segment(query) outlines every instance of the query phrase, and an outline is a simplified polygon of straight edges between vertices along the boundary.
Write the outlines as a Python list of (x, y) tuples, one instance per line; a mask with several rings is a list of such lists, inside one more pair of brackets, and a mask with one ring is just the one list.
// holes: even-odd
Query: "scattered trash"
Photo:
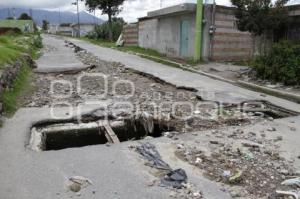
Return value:
[(222, 176), (226, 178), (232, 177), (231, 176), (231, 171), (227, 170), (223, 172)]
[(182, 183), (186, 183), (187, 181), (187, 177), (186, 172), (182, 169), (178, 169), (176, 170), (171, 171), (161, 180), (161, 184), (165, 186), (172, 187), (177, 189), (181, 189), (183, 187)]
[(300, 187), (300, 177), (296, 178), (295, 178), (283, 181), (281, 184), (281, 185), (290, 186), (296, 186)]
[(238, 183), (242, 180), (243, 172), (240, 170), (238, 170), (236, 174), (229, 178), (229, 182), (235, 184), (233, 183)]
[(249, 161), (254, 160), (254, 158), (255, 158), (253, 154), (249, 152), (250, 153), (245, 154), (245, 159)]
[(149, 143), (145, 143), (135, 149), (137, 150), (137, 152), (141, 154), (147, 161), (149, 161), (151, 167), (153, 167), (157, 169), (164, 170), (171, 170), (170, 166), (162, 160), (160, 155), (156, 148), (153, 144)]
[(282, 196), (291, 196), (295, 198), (293, 199), (299, 199), (299, 195), (297, 193), (288, 191), (278, 191), (277, 189), (276, 193), (277, 195)]
[(182, 169), (172, 170), (170, 166), (165, 162), (162, 159), (159, 153), (154, 145), (150, 143), (144, 143), (140, 146), (136, 147), (137, 152), (142, 155), (144, 159), (145, 159), (149, 162), (150, 166), (157, 169), (167, 171), (166, 176), (161, 179), (161, 184), (164, 186), (172, 187), (178, 189), (182, 188), (182, 183), (186, 183), (187, 181), (187, 177), (186, 172)]

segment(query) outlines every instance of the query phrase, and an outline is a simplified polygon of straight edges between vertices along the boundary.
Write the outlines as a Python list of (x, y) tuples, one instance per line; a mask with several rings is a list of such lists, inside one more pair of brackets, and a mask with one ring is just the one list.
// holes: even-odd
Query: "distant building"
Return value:
[(34, 33), (34, 22), (31, 20), (0, 20), (0, 32), (16, 29), (24, 33)]
[[(95, 24), (85, 23), (81, 23), (80, 26), (80, 36), (82, 37), (87, 35), (88, 33), (93, 31), (95, 27)], [(79, 28), (78, 24), (73, 24), (71, 25), (72, 29), (72, 36), (75, 37), (79, 35)]]
[[(173, 6), (150, 12), (144, 17), (139, 19), (138, 23), (125, 26), (123, 30), (125, 41), (125, 45), (137, 45), (144, 48), (154, 49), (170, 57), (181, 58), (185, 59), (193, 57), (195, 44), (195, 29), (197, 5), (192, 3), (186, 3)], [(256, 42), (253, 41), (253, 38), (249, 32), (245, 32), (239, 31), (236, 24), (236, 20), (234, 12), (235, 8), (211, 4), (205, 4), (203, 11), (203, 25), (202, 57), (204, 60), (219, 61), (235, 61), (246, 60), (251, 58), (259, 53), (258, 48), (260, 38), (255, 38)], [(268, 35), (266, 45), (267, 49), (275, 40), (284, 39), (300, 40), (300, 5), (287, 6), (290, 12), (290, 16), (296, 22), (287, 30), (282, 30), (281, 32)], [(255, 49), (253, 45), (255, 42)]]

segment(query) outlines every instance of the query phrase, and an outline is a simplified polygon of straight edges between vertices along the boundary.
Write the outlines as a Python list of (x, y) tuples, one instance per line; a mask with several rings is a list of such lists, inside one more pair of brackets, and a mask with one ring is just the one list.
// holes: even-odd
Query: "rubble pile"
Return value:
[[(231, 132), (213, 131), (210, 135), (207, 150), (204, 150), (196, 144), (192, 146), (187, 146), (183, 143), (178, 144), (176, 154), (177, 156), (202, 170), (207, 178), (220, 183), (225, 186), (224, 190), (228, 190), (232, 197), (237, 198), (280, 198), (280, 196), (285, 196), (278, 190), (285, 191), (291, 191), (290, 187), (285, 185), (292, 183), (296, 189), (292, 190), (297, 193), (299, 186), (299, 178), (288, 181), (284, 181), (293, 178), (296, 174), (293, 168), (284, 158), (280, 157), (279, 153), (276, 149), (276, 144), (279, 140), (271, 140), (261, 139), (252, 132), (246, 133), (239, 129)], [(216, 138), (221, 138), (224, 140), (220, 141)]]

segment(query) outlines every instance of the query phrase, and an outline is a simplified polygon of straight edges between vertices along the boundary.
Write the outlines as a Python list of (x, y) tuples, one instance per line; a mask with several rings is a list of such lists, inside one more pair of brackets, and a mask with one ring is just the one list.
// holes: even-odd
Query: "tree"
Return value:
[(47, 20), (43, 20), (42, 23), (42, 28), (45, 32), (46, 31), (49, 29), (49, 22)]
[(98, 9), (102, 10), (102, 14), (106, 14), (108, 15), (109, 33), (109, 39), (112, 40), (113, 40), (113, 30), (112, 18), (121, 12), (122, 8), (120, 6), (123, 4), (124, 0), (86, 0), (86, 5), (87, 5), (89, 10), (92, 11)]
[[(249, 31), (253, 37), (263, 35), (263, 37), (266, 37), (267, 33), (273, 33), (283, 28), (288, 26), (288, 10), (285, 6), (289, 0), (276, 0), (273, 4), (271, 0), (231, 0), (232, 4), (236, 7), (235, 14), (237, 21), (237, 26), (240, 31)], [(264, 41), (265, 44), (265, 38)]]
[[(104, 23), (96, 26), (93, 32), (89, 32), (91, 33), (87, 35), (88, 38), (93, 39), (97, 39), (108, 40), (109, 38), (109, 27), (108, 22), (106, 22)], [(112, 17), (112, 25), (113, 41), (116, 41), (119, 37), (122, 32), (123, 28), (125, 22), (124, 22), (123, 18), (118, 18), (114, 17), (113, 19)]]
[(26, 13), (22, 13), (18, 19), (19, 20), (32, 20), (32, 18)]

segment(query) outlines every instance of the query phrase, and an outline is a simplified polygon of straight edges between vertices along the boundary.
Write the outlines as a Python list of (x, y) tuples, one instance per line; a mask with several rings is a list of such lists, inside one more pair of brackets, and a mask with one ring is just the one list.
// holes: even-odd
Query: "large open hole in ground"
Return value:
[(60, 150), (68, 148), (73, 148), (94, 145), (98, 145), (110, 143), (115, 144), (121, 142), (141, 140), (149, 136), (156, 138), (161, 137), (164, 132), (173, 130), (175, 129), (162, 122), (151, 120), (147, 121), (138, 119), (126, 119), (128, 120), (116, 121), (99, 121), (87, 123), (65, 123), (49, 124), (44, 126), (40, 124), (37, 126), (32, 128), (31, 134), (30, 145), (31, 149), (38, 151)]

